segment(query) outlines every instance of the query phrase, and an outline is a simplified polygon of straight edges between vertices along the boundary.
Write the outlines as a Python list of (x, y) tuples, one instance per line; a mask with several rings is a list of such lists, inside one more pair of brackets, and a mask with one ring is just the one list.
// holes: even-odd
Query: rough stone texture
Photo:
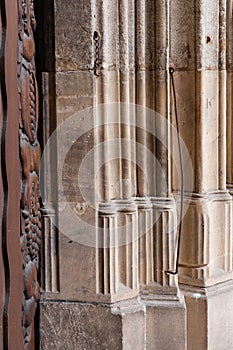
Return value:
[(126, 305), (116, 305), (112, 308), (108, 306), (65, 302), (41, 302), (41, 350), (60, 350), (64, 349), (69, 350), (90, 350), (94, 349), (101, 350), (110, 349), (119, 350), (123, 349), (128, 350), (132, 349), (141, 350), (145, 348), (145, 323), (143, 306), (138, 305), (134, 303)]
[[(176, 68), (183, 71), (191, 71), (195, 69), (195, 29), (195, 1), (179, 0), (171, 3), (170, 12), (170, 19), (171, 35), (169, 43), (170, 47), (170, 56), (171, 62)], [(190, 20), (186, 20), (187, 17)]]
[(86, 305), (67, 303), (50, 303), (46, 302), (41, 304), (41, 350), (60, 350), (64, 349), (68, 350), (99, 349), (121, 349), (122, 339), (122, 328), (120, 316), (111, 314), (111, 309), (96, 305)]
[(93, 40), (92, 19), (92, 15), (91, 1), (79, 0), (81, 1), (69, 1), (69, 5), (67, 7), (67, 2), (56, 0), (54, 1), (55, 7), (55, 45), (56, 67), (56, 71), (66, 71), (87, 70), (93, 68), (93, 63), (92, 44)]

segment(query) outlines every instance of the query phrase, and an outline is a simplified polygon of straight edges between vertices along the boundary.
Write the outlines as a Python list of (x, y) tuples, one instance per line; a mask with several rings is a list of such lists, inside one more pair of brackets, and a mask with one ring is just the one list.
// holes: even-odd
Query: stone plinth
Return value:
[(214, 349), (228, 350), (232, 348), (232, 333), (233, 323), (232, 319), (233, 307), (233, 285), (232, 280), (224, 283), (219, 284), (206, 288), (198, 288), (189, 286), (181, 285), (181, 289), (184, 294), (187, 310), (187, 322), (188, 330), (187, 337), (188, 349), (192, 350), (201, 349), (199, 350)]
[(136, 300), (110, 306), (102, 304), (98, 304), (62, 302), (47, 302), (45, 301), (41, 303), (41, 350), (48, 350), (52, 349), (57, 350), (61, 349), (72, 350), (81, 350), (85, 349), (90, 350), (94, 349), (101, 350), (107, 349), (122, 350), (133, 349), (138, 350), (145, 349), (145, 307)]

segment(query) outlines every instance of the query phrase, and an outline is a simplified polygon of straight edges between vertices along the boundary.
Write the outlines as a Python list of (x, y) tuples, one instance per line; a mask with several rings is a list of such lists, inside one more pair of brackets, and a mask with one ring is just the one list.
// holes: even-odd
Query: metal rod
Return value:
[(181, 238), (182, 230), (182, 219), (183, 213), (184, 193), (184, 178), (183, 163), (181, 145), (181, 141), (179, 127), (178, 111), (177, 104), (176, 92), (174, 78), (174, 74), (175, 70), (174, 67), (169, 67), (169, 71), (171, 79), (173, 96), (174, 102), (175, 117), (176, 123), (177, 137), (179, 153), (180, 165), (181, 185), (181, 195), (180, 216), (179, 226), (178, 239), (177, 245), (176, 260), (176, 266), (175, 271), (165, 271), (169, 274), (174, 275), (178, 274), (179, 261), (180, 253)]

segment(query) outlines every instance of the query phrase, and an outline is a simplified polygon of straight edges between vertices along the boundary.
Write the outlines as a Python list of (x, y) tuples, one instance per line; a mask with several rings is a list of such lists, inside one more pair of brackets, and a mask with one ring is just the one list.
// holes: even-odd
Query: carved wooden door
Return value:
[(38, 115), (38, 98), (34, 59), (35, 47), (33, 32), (35, 28), (34, 5), (33, 0), (2, 0), (0, 4), (0, 26), (1, 36), (0, 67), (1, 71), (0, 80), (0, 135), (1, 139), (0, 146), (1, 169), (0, 176), (0, 238), (1, 242), (0, 259), (0, 349), (20, 350), (25, 349), (34, 349), (35, 330), (34, 323), (37, 302), (39, 298), (39, 285), (37, 281), (37, 275), (39, 260), (39, 249), (41, 233), (39, 195), (39, 173), (40, 149), (37, 139)]

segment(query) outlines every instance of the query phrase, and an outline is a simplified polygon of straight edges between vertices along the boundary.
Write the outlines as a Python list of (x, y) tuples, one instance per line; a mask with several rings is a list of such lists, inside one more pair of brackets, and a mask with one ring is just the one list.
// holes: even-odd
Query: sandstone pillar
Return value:
[[(43, 297), (41, 304), (41, 349), (59, 348), (66, 344), (66, 349), (100, 348), (129, 349), (212, 349), (216, 343), (219, 349), (227, 349), (232, 337), (229, 328), (219, 327), (216, 317), (216, 311), (223, 325), (227, 324), (233, 312), (232, 295), (232, 133), (232, 3), (225, 0), (214, 1), (204, 0), (195, 1), (91, 0), (65, 3), (60, 0), (51, 0), (42, 6), (39, 33), (45, 33), (43, 28), (49, 28), (45, 42), (39, 38), (39, 52), (44, 52), (44, 58), (40, 56), (41, 90), (44, 124), (43, 131), (44, 145), (56, 129), (53, 147), (45, 156), (44, 209), (44, 242), (42, 274)], [(182, 152), (185, 180), (185, 200), (179, 268), (179, 277), (174, 273), (178, 256), (178, 233), (181, 189), (174, 110), (174, 104), (169, 73), (170, 63), (175, 67), (175, 82), (181, 137), (189, 152)], [(194, 174), (194, 183), (188, 164), (190, 157)], [(57, 322), (57, 312), (66, 325)]]
[[(90, 325), (88, 320), (85, 324), (78, 318), (79, 313), (87, 312), (89, 319), (93, 310), (102, 310), (106, 323), (99, 326), (89, 344), (95, 343), (103, 327), (117, 328), (112, 337), (115, 348), (134, 348), (143, 349), (148, 343), (148, 348), (163, 347), (177, 338), (176, 349), (184, 349), (186, 344), (185, 331), (186, 319), (184, 302), (179, 292), (177, 276), (170, 275), (165, 271), (174, 269), (177, 245), (176, 208), (171, 189), (171, 164), (169, 152), (170, 132), (168, 125), (152, 118), (147, 108), (157, 111), (167, 121), (170, 117), (170, 92), (168, 69), (169, 59), (167, 45), (169, 38), (169, 3), (165, 1), (154, 2), (128, 1), (111, 2), (106, 0), (102, 2), (87, 1), (82, 5), (72, 2), (67, 6), (59, 1), (46, 5), (51, 10), (43, 14), (48, 17), (54, 13), (54, 33), (46, 50), (55, 50), (54, 60), (41, 68), (42, 74), (44, 125), (44, 144), (56, 127), (63, 127), (72, 115), (77, 114), (77, 118), (65, 132), (56, 136), (55, 148), (47, 154), (45, 172), (48, 176), (44, 188), (44, 250), (43, 257), (44, 267), (42, 275), (44, 291), (41, 306), (42, 348), (46, 349), (49, 341), (56, 346), (60, 340), (50, 333), (50, 341), (44, 329), (53, 327), (57, 319), (53, 311), (54, 306), (68, 321), (70, 338), (76, 328), (76, 321), (87, 333)], [(94, 156), (89, 164), (88, 173), (83, 182), (78, 182), (78, 171), (82, 166), (83, 159), (93, 151)], [(165, 331), (167, 314), (173, 324), (179, 317), (179, 326), (173, 327), (168, 338)], [(72, 212), (72, 218), (63, 224), (64, 197)], [(91, 230), (84, 230), (78, 225), (72, 228), (72, 221), (76, 217), (90, 226)], [(71, 348), (77, 347), (75, 341), (86, 344), (81, 332), (71, 343)], [(61, 155), (71, 140), (75, 140), (63, 160)], [(166, 179), (162, 182), (156, 165), (156, 158)], [(94, 113), (80, 114), (87, 107), (94, 107)], [(93, 199), (95, 209), (86, 200), (86, 196)], [(86, 310), (83, 301), (89, 305)], [(67, 301), (61, 305), (60, 300)], [(153, 337), (154, 331), (158, 336)]]
[[(195, 175), (194, 193), (186, 193), (186, 197), (190, 196), (189, 208), (183, 222), (182, 245), (179, 274), (179, 282), (186, 299), (188, 332), (188, 349), (209, 349), (213, 348), (226, 349), (231, 337), (230, 333), (221, 342), (222, 332), (214, 315), (218, 314), (224, 324), (228, 324), (229, 319), (226, 310), (232, 312), (232, 305), (228, 296), (232, 295), (233, 291), (229, 282), (232, 278), (232, 198), (227, 190), (226, 175), (226, 146), (227, 90), (227, 73), (226, 68), (227, 46), (227, 37), (226, 32), (231, 26), (229, 19), (230, 2), (222, 1), (196, 1), (195, 4), (184, 1), (178, 1), (172, 5), (173, 16), (172, 20), (171, 45), (171, 60), (177, 68), (176, 81), (178, 93), (181, 129), (182, 136), (189, 148), (193, 163)], [(182, 21), (185, 17), (189, 17), (189, 21)], [(220, 300), (226, 300), (220, 307)], [(230, 79), (228, 75), (228, 88)]]

